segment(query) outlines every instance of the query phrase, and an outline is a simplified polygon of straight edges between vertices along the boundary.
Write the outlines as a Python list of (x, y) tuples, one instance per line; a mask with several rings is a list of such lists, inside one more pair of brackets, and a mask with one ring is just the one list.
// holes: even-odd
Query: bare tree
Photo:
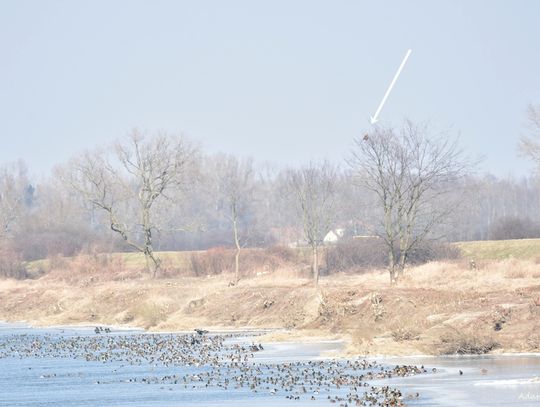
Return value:
[(467, 173), (471, 164), (465, 159), (455, 140), (442, 137), (436, 138), (428, 136), (426, 127), (416, 126), (407, 121), (400, 133), (396, 134), (394, 130), (378, 127), (369, 135), (355, 140), (355, 148), (349, 163), (356, 171), (362, 185), (376, 194), (377, 204), (381, 211), (381, 236), (388, 247), (388, 265), (391, 282), (395, 282), (402, 274), (411, 251), (425, 239), (435, 226), (444, 220), (455, 208), (454, 202), (449, 202), (449, 194), (455, 187), (457, 181)]
[(171, 136), (159, 133), (151, 138), (134, 129), (125, 141), (116, 143), (109, 152), (101, 150), (85, 153), (72, 161), (67, 171), (62, 171), (60, 175), (70, 186), (81, 194), (93, 207), (101, 209), (107, 216), (108, 223), (111, 230), (119, 234), (128, 245), (145, 256), (147, 271), (155, 277), (159, 271), (161, 262), (159, 258), (154, 252), (154, 234), (159, 231), (159, 224), (153, 216), (159, 203), (170, 198), (172, 193), (183, 188), (190, 182), (191, 170), (198, 151), (180, 136)]
[(335, 215), (337, 169), (326, 161), (319, 164), (312, 163), (298, 170), (287, 170), (286, 175), (287, 183), (292, 196), (294, 205), (297, 213), (302, 220), (304, 237), (312, 251), (312, 267), (314, 283), (318, 287), (319, 280), (319, 249), (323, 242), (325, 236), (332, 226)]
[(0, 238), (8, 237), (13, 231), (13, 229), (20, 220), (29, 204), (28, 200), (29, 194), (33, 189), (28, 179), (25, 163), (19, 162), (17, 164), (3, 166), (0, 170)]
[(242, 247), (240, 233), (240, 221), (246, 214), (252, 201), (255, 184), (253, 168), (253, 164), (252, 159), (240, 160), (233, 156), (214, 156), (218, 198), (218, 209), (222, 210), (231, 225), (233, 236), (233, 240), (235, 247), (235, 276), (234, 285), (238, 284), (239, 278), (239, 260)]
[(531, 134), (528, 136), (523, 136), (520, 141), (519, 148), (521, 153), (533, 161), (540, 170), (540, 106), (529, 105), (528, 110), (528, 125)]

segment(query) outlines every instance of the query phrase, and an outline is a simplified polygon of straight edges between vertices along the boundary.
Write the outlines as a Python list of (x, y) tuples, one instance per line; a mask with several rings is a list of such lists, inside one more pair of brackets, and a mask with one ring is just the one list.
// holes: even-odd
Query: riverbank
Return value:
[(24, 321), (35, 326), (70, 325), (137, 327), (156, 332), (191, 331), (195, 328), (215, 330), (272, 330), (263, 337), (265, 341), (300, 341), (341, 340), (345, 342), (344, 355), (417, 355), (540, 352), (540, 266), (532, 261), (510, 259), (480, 264), (478, 269), (470, 270), (465, 262), (431, 263), (410, 269), (398, 286), (390, 286), (385, 270), (374, 270), (360, 274), (339, 274), (321, 278), (320, 290), (315, 289), (310, 281), (291, 270), (283, 269), (242, 279), (237, 286), (230, 287), (231, 276), (226, 274), (203, 277), (181, 277), (165, 279), (151, 279), (96, 270), (83, 274), (72, 273), (68, 270), (53, 271), (36, 280), (0, 280), (0, 321)]

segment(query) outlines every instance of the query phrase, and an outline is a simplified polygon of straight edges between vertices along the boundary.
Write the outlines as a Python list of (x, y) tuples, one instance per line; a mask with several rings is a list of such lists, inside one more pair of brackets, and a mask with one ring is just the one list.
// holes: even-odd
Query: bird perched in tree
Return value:
[(363, 140), (365, 141), (369, 140), (367, 139), (369, 138), (367, 133), (365, 133), (363, 137)]

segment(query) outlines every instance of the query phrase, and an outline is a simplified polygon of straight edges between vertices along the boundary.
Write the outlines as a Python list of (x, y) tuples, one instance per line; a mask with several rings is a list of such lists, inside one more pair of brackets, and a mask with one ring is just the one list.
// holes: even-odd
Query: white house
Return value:
[(332, 230), (326, 234), (323, 240), (324, 244), (330, 244), (337, 243), (344, 235), (345, 229), (341, 228), (337, 228), (337, 229)]

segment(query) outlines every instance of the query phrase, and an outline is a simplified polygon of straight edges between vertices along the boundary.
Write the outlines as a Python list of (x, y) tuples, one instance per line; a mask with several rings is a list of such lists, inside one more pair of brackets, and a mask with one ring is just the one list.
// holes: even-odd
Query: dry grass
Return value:
[[(138, 326), (157, 331), (190, 330), (196, 327), (215, 329), (275, 328), (288, 331), (273, 332), (268, 339), (305, 339), (310, 336), (345, 339), (349, 344), (348, 352), (356, 354), (399, 354), (483, 352), (494, 348), (487, 339), (498, 345), (498, 350), (534, 351), (539, 345), (536, 331), (540, 314), (540, 294), (539, 267), (534, 261), (511, 259), (500, 261), (483, 261), (476, 270), (470, 270), (465, 262), (435, 262), (409, 269), (397, 287), (390, 285), (387, 271), (373, 270), (358, 274), (338, 274), (321, 278), (320, 291), (315, 290), (308, 269), (302, 264), (296, 266), (282, 265), (273, 270), (264, 268), (258, 273), (245, 274), (238, 286), (228, 287), (232, 275), (228, 273), (198, 277), (187, 275), (168, 278), (151, 279), (134, 270), (129, 258), (87, 256), (74, 259), (57, 259), (57, 269), (36, 280), (0, 280), (0, 320), (24, 320), (37, 324), (104, 324)], [(470, 333), (462, 337), (455, 335), (456, 331)]]
[[(147, 277), (145, 256), (141, 253), (115, 253), (109, 254), (91, 253), (70, 257), (56, 256), (48, 259), (30, 262), (24, 265), (34, 276), (47, 275), (63, 279), (79, 280), (87, 276), (98, 277), (102, 280), (106, 278), (120, 280)], [(234, 249), (216, 248), (204, 251), (166, 252), (155, 252), (161, 261), (160, 278), (171, 278), (192, 276), (203, 277), (225, 273), (232, 273), (234, 269)], [(240, 278), (279, 272), (292, 269), (299, 271), (303, 274), (309, 266), (309, 260), (304, 250), (295, 250), (278, 247), (263, 249), (251, 248), (242, 250), (240, 258)]]
[(486, 354), (500, 346), (492, 337), (480, 334), (471, 330), (465, 332), (461, 330), (456, 330), (443, 334), (439, 346), (439, 353), (445, 355), (453, 355)]
[(529, 260), (507, 259), (506, 260), (485, 262), (479, 265), (477, 269), (469, 269), (464, 262), (433, 262), (407, 270), (402, 282), (403, 286), (418, 288), (429, 288), (438, 285), (454, 289), (473, 289), (481, 292), (500, 289), (504, 290), (530, 286), (538, 282), (540, 275), (540, 267), (534, 262)]

